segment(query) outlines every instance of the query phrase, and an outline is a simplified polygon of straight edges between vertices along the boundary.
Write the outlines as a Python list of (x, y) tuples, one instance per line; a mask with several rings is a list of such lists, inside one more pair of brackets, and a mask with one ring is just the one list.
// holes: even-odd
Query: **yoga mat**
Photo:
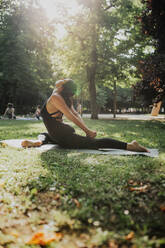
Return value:
[[(46, 144), (39, 147), (27, 148), (30, 149), (35, 149), (40, 151), (43, 152), (55, 149), (59, 150), (79, 152), (93, 154), (113, 155), (142, 155), (150, 157), (157, 157), (159, 156), (158, 149), (147, 149), (150, 151), (149, 153), (145, 152), (135, 152), (123, 150), (117, 149), (101, 149), (97, 150), (83, 149), (64, 149), (54, 144)], [(22, 148), (21, 143), (24, 139), (12, 139), (10, 140), (4, 140), (0, 141), (1, 144), (5, 144), (11, 147), (20, 148), (18, 149), (25, 149), (23, 148)], [(33, 141), (35, 140), (30, 140)]]

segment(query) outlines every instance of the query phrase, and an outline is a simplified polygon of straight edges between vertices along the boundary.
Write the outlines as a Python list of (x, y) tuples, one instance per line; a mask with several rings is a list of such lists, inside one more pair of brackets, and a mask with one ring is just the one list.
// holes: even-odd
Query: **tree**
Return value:
[[(95, 1), (89, 0), (84, 1), (80, 0), (76, 0), (83, 5), (83, 9), (77, 16), (70, 18), (69, 22), (63, 19), (64, 24), (67, 30), (67, 35), (65, 39), (61, 41), (60, 54), (60, 59), (64, 62), (60, 64), (64, 67), (63, 71), (67, 71), (68, 74), (77, 78), (83, 79), (84, 83), (87, 81), (88, 85), (91, 107), (92, 118), (98, 118), (97, 93), (96, 84), (101, 85), (105, 84), (107, 86), (115, 83), (128, 85), (130, 78), (133, 83), (136, 77), (135, 69), (135, 64), (140, 55), (145, 44), (144, 40), (139, 35), (140, 25), (136, 25), (136, 20), (135, 18), (141, 10), (141, 5), (140, 7), (134, 4), (129, 0), (122, 1), (120, 0), (108, 2), (110, 1), (99, 0)], [(81, 77), (77, 77), (79, 73)]]
[[(81, 14), (77, 15), (72, 22), (73, 25), (69, 25), (67, 24), (66, 28), (68, 31), (70, 41), (71, 40), (70, 44), (72, 44), (72, 50), (77, 48), (77, 54), (73, 53), (72, 61), (79, 61), (78, 64), (73, 62), (72, 67), (74, 66), (80, 68), (81, 66), (81, 71), (86, 74), (86, 79), (88, 83), (88, 88), (90, 97), (91, 113), (91, 119), (98, 119), (98, 110), (96, 98), (96, 83), (97, 63), (98, 59), (97, 54), (98, 39), (99, 31), (99, 19), (101, 8), (101, 1), (98, 0), (94, 1), (80, 1), (85, 7)], [(73, 40), (75, 45), (73, 49), (73, 47)], [(69, 50), (70, 54), (71, 52), (70, 48)], [(75, 54), (77, 58), (75, 60)]]
[(13, 5), (5, 6), (6, 10), (1, 23), (0, 38), (0, 87), (1, 89), (0, 96), (2, 100), (1, 111), (3, 109), (8, 101), (12, 102), (17, 106), (17, 110), (22, 112), (23, 111), (27, 112), (31, 111), (32, 107), (43, 101), (52, 81), (52, 73), (50, 56), (52, 52), (54, 37), (54, 29), (52, 25), (50, 25), (44, 14), (43, 10), (38, 6), (37, 6), (31, 1), (24, 3), (16, 1), (15, 3), (13, 0)]
[(165, 6), (165, 1), (161, 0), (160, 1), (152, 0), (143, 0), (142, 2), (146, 4), (145, 10), (139, 20), (142, 24), (142, 31), (145, 36), (152, 37), (154, 41), (154, 45), (155, 51), (151, 54), (147, 55), (146, 57), (139, 61), (139, 71), (141, 74), (141, 80), (134, 86), (136, 95), (143, 95), (147, 105), (152, 104), (153, 102), (157, 103), (163, 100), (165, 95), (165, 38), (164, 34), (165, 30), (165, 10), (164, 12)]
[(140, 26), (137, 22), (137, 16), (141, 13), (143, 6), (137, 1), (132, 2), (127, 0), (125, 1), (119, 1), (115, 2), (115, 5), (109, 7), (109, 13), (104, 13), (103, 23), (104, 29), (103, 27), (101, 31), (102, 33), (100, 41), (99, 58), (99, 69), (98, 78), (100, 82), (107, 86), (113, 86), (114, 102), (113, 100), (114, 118), (116, 114), (118, 94), (116, 90), (120, 87), (127, 87), (134, 83), (138, 81), (138, 74), (136, 68), (137, 61), (144, 56), (144, 49), (148, 43), (148, 40), (140, 35)]

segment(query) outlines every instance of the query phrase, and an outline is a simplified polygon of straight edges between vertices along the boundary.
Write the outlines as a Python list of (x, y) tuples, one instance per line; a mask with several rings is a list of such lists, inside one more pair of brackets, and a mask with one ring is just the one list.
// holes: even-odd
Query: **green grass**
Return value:
[[(17, 149), (1, 146), (0, 151), (1, 160), (0, 161), (0, 212), (1, 216), (0, 227), (0, 245), (10, 248), (41, 247), (36, 245), (30, 246), (25, 243), (34, 233), (42, 228), (46, 228), (50, 232), (59, 232), (63, 233), (63, 239), (59, 242), (53, 242), (47, 246), (48, 248), (65, 247), (110, 247), (114, 244), (119, 247), (130, 247), (134, 248), (151, 247), (163, 247), (165, 243), (164, 235), (165, 231), (165, 214), (160, 207), (165, 205), (165, 122), (155, 121), (95, 120), (84, 120), (89, 127), (98, 131), (98, 137), (110, 137), (122, 140), (128, 142), (135, 139), (144, 145), (150, 148), (158, 148), (160, 153), (159, 158), (153, 158), (138, 156), (116, 156), (85, 154), (71, 151), (50, 151), (41, 153), (34, 149)], [(44, 124), (40, 121), (20, 121), (14, 120), (10, 121), (0, 120), (0, 139), (27, 138), (36, 138), (39, 133), (45, 131)], [(141, 187), (146, 186), (146, 192), (130, 191), (131, 187)], [(130, 232), (134, 232), (133, 238), (129, 240), (125, 238)], [(82, 134), (81, 130), (77, 129), (78, 134)], [(78, 242), (82, 244), (78, 246)]]

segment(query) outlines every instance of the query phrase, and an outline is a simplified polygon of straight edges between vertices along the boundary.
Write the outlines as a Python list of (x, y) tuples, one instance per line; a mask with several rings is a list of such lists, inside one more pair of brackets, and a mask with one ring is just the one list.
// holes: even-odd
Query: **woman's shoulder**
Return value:
[(54, 100), (60, 101), (65, 100), (63, 98), (59, 93), (55, 92), (51, 95), (50, 99), (51, 101), (51, 99)]

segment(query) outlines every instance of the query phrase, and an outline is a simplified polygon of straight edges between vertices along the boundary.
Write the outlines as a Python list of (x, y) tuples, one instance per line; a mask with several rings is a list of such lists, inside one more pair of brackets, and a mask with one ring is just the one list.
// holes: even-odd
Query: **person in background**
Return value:
[(3, 116), (5, 117), (6, 116), (10, 119), (16, 119), (15, 113), (15, 109), (12, 103), (8, 103), (8, 104)]
[(41, 110), (40, 105), (38, 105), (36, 110), (35, 112), (35, 116), (39, 121), (40, 119)]
[(82, 106), (80, 102), (78, 102), (77, 107), (76, 109), (78, 114), (80, 114), (81, 117), (82, 115)]

